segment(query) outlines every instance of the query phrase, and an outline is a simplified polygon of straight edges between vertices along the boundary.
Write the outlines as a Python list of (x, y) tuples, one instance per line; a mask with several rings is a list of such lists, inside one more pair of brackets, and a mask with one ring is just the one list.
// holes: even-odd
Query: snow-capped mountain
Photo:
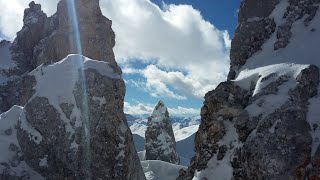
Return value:
[[(177, 152), (180, 156), (180, 164), (188, 167), (190, 160), (194, 154), (194, 142), (195, 134), (199, 127), (200, 121), (200, 117), (184, 117), (170, 116), (170, 120), (172, 124), (172, 126), (176, 141), (176, 148)], [(133, 136), (133, 140), (135, 144), (136, 150), (141, 154), (145, 149), (144, 144), (145, 146), (145, 132), (147, 128), (148, 115), (137, 116), (126, 114), (127, 119)]]
[[(190, 117), (186, 117), (170, 116), (170, 119), (174, 133), (176, 142), (180, 141), (187, 138), (193, 134), (197, 131), (200, 123), (200, 116)], [(128, 124), (132, 133), (132, 134), (136, 134), (144, 138), (145, 136), (145, 132), (147, 128), (147, 124), (148, 118), (147, 120), (148, 115), (138, 116), (137, 116), (126, 114)]]

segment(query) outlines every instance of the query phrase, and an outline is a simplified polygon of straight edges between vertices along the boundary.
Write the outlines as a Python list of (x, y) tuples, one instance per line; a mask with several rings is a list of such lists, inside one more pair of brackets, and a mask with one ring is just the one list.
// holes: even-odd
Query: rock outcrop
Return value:
[(163, 102), (159, 101), (148, 120), (148, 126), (145, 134), (146, 142), (145, 146), (146, 152), (146, 160), (159, 160), (175, 164), (179, 164), (180, 161), (179, 156), (176, 151), (176, 144), (174, 135), (172, 127), (169, 118), (169, 114)]
[[(31, 2), (25, 11), (23, 27), (12, 44), (5, 42), (1, 42), (1, 46), (11, 46), (10, 50), (6, 49), (8, 54), (7, 61), (10, 66), (0, 69), (0, 75), (4, 74), (4, 82), (0, 85), (1, 103), (1, 111), (5, 111), (14, 104), (19, 105), (15, 106), (0, 116), (0, 142), (1, 146), (0, 161), (0, 179), (113, 179), (145, 179), (141, 165), (132, 141), (132, 136), (123, 111), (125, 84), (121, 77), (121, 71), (115, 61), (112, 49), (115, 42), (110, 20), (104, 17), (100, 11), (99, 0), (75, 0), (73, 4), (68, 4), (72, 1), (61, 0), (58, 5), (57, 13), (48, 18), (41, 10), (41, 5)], [(78, 29), (70, 22), (76, 22), (72, 12), (76, 12)], [(78, 30), (80, 32), (78, 37), (74, 37)]]
[(320, 100), (319, 71), (320, 63), (319, 59), (320, 53), (314, 46), (320, 39), (320, 22), (319, 1), (277, 0), (267, 1), (243, 0), (241, 4), (237, 29), (232, 43), (230, 55), (231, 65), (228, 81), (222, 83), (215, 89), (205, 94), (205, 101), (201, 111), (201, 124), (195, 138), (195, 148), (196, 154), (192, 159), (188, 170), (181, 170), (178, 179), (184, 180), (193, 179), (310, 179), (320, 179), (319, 167), (319, 141), (320, 137), (319, 128), (320, 123), (319, 114), (316, 109), (320, 108)]
[(0, 79), (1, 103), (0, 112), (4, 112), (14, 105), (23, 105), (27, 102), (18, 98), (26, 96), (24, 93), (13, 93), (5, 90), (15, 87), (20, 87), (24, 85), (20, 76), (25, 76), (41, 64), (51, 64), (60, 60), (71, 54), (81, 54), (92, 59), (97, 59), (101, 61), (109, 62), (110, 65), (116, 72), (121, 74), (121, 70), (115, 61), (114, 54), (112, 50), (115, 44), (115, 35), (111, 27), (112, 21), (103, 16), (100, 9), (98, 0), (91, 1), (87, 0), (74, 0), (76, 1), (61, 0), (58, 5), (57, 12), (49, 18), (42, 10), (40, 4), (30, 3), (28, 8), (24, 11), (23, 26), (10, 46), (10, 57), (5, 58), (16, 66), (11, 67), (1, 74), (6, 74), (6, 79), (11, 80), (2, 84)]

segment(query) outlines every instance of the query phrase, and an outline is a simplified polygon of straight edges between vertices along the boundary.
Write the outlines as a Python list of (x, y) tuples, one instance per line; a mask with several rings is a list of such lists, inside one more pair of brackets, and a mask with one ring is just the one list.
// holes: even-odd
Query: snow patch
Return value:
[(48, 167), (48, 159), (47, 161), (48, 155), (45, 155), (44, 158), (40, 159), (39, 166), (42, 167)]
[(138, 152), (138, 156), (141, 162), (142, 161), (146, 160), (145, 157), (146, 151), (144, 150), (145, 151), (140, 151)]
[(70, 144), (70, 149), (74, 149), (78, 150), (79, 146), (79, 144), (77, 144), (75, 140)]
[[(318, 47), (320, 40), (320, 15), (319, 10), (313, 19), (307, 27), (304, 24), (305, 17), (293, 23), (291, 30), (292, 34), (289, 44), (284, 48), (279, 49), (275, 51), (274, 48), (274, 44), (277, 40), (276, 35), (277, 30), (273, 33), (271, 37), (262, 45), (261, 50), (256, 53), (251, 57), (247, 61), (245, 65), (240, 68), (239, 72), (248, 69), (254, 69), (274, 64), (288, 63), (303, 64), (309, 64), (320, 65), (319, 56), (320, 58), (320, 52)], [(274, 18), (277, 25), (280, 25), (284, 22), (283, 15), (285, 12), (289, 1), (285, 0), (280, 1), (280, 2), (272, 13), (270, 17)], [(310, 31), (315, 28), (315, 31)]]
[(280, 2), (278, 4), (272, 12), (269, 17), (269, 18), (274, 19), (274, 20), (276, 24), (277, 25), (279, 25), (285, 22), (283, 21), (286, 20), (282, 18), (286, 11), (288, 6), (290, 5), (288, 1), (289, 0), (280, 0)]
[(158, 160), (148, 160), (144, 161), (141, 161), (141, 164), (147, 180), (176, 180), (177, 176), (178, 178), (179, 170), (182, 169), (187, 169), (187, 167), (179, 165), (173, 164)]
[(158, 108), (155, 108), (152, 113), (151, 115), (152, 121), (153, 122), (161, 122), (166, 118), (166, 114), (167, 108), (168, 107), (164, 106), (162, 102), (159, 102), (159, 104)]
[[(253, 82), (255, 85), (254, 91), (252, 97), (258, 94), (267, 86), (281, 76), (284, 77), (288, 77), (288, 79), (279, 86), (278, 85), (278, 90), (277, 94), (270, 94), (263, 96), (258, 99), (253, 103), (246, 107), (246, 109), (251, 116), (252, 117), (259, 116), (257, 115), (263, 114), (264, 117), (273, 112), (277, 109), (281, 107), (289, 98), (289, 93), (288, 95), (289, 90), (295, 88), (296, 84), (297, 86), (296, 78), (302, 70), (309, 67), (309, 65), (301, 64), (294, 64), (280, 63), (282, 64), (277, 64), (261, 67), (254, 69), (250, 70), (246, 69), (247, 70), (242, 70), (238, 76), (234, 81), (238, 85), (242, 88), (249, 91)], [(262, 81), (265, 78), (271, 75), (268, 80)]]
[[(86, 83), (78, 81), (86, 81), (82, 78), (83, 76), (83, 71), (87, 69), (93, 69), (97, 70), (99, 74), (112, 78), (120, 78), (120, 75), (114, 72), (107, 62), (93, 60), (81, 55), (71, 54), (62, 60), (51, 65), (45, 66), (41, 65), (34, 70), (28, 74), (35, 76), (37, 83), (35, 87), (34, 86), (35, 93), (32, 98), (30, 98), (29, 102), (33, 100), (34, 97), (44, 97), (48, 99), (50, 104), (59, 112), (60, 118), (64, 121), (65, 125), (66, 132), (70, 133), (70, 138), (75, 131), (70, 122), (70, 119), (67, 118), (61, 109), (60, 104), (65, 103), (76, 105), (75, 96), (74, 98), (73, 91), (76, 83)], [(80, 110), (75, 107), (72, 113), (72, 117), (76, 117), (76, 125), (77, 127), (81, 126), (81, 114)], [(103, 99), (100, 99), (100, 103), (104, 103)]]
[(270, 133), (274, 133), (275, 132), (275, 128), (279, 122), (280, 123), (281, 123), (281, 119), (279, 119), (275, 121), (272, 126), (269, 130)]
[(226, 153), (222, 160), (217, 160), (217, 153), (210, 159), (205, 170), (195, 172), (193, 180), (201, 180), (205, 178), (208, 180), (221, 180), (232, 179), (233, 175), (233, 168), (231, 164), (231, 161), (233, 157), (233, 152), (238, 148), (242, 147), (243, 145), (238, 139), (238, 135), (235, 128), (233, 123), (225, 119), (224, 124), (226, 129), (226, 133), (225, 136), (218, 142), (218, 146), (227, 145), (228, 149)]
[(199, 127), (199, 125), (193, 125), (191, 126), (186, 127), (176, 130), (174, 130), (174, 134), (176, 142), (181, 141), (189, 137), (198, 131)]
[(0, 115), (0, 163), (1, 161), (0, 168), (0, 174), (8, 168), (1, 163), (7, 163), (10, 167), (10, 173), (20, 177), (25, 176), (27, 171), (29, 173), (30, 179), (35, 179), (39, 180), (45, 179), (36, 172), (30, 167), (29, 167), (25, 161), (18, 161), (17, 157), (18, 159), (24, 155), (20, 153), (16, 153), (21, 149), (17, 137), (17, 130), (16, 128), (21, 118), (21, 114), (24, 114), (23, 107), (18, 106), (14, 106), (9, 110)]
[(21, 129), (25, 130), (27, 132), (30, 139), (31, 140), (33, 140), (36, 144), (40, 144), (42, 140), (43, 139), (41, 134), (35, 129), (30, 125), (26, 119), (25, 113), (23, 108), (22, 111), (20, 114), (19, 120)]
[(104, 96), (102, 97), (97, 97), (93, 96), (92, 99), (95, 101), (99, 101), (99, 105), (101, 106), (105, 104), (106, 104), (106, 100)]
[(308, 109), (309, 110), (307, 114), (307, 121), (309, 122), (311, 129), (310, 133), (312, 137), (313, 141), (312, 142), (312, 148), (311, 157), (313, 157), (319, 147), (320, 143), (320, 113), (319, 109), (320, 105), (320, 84), (318, 87), (318, 95), (309, 100), (309, 104), (310, 102)]
[(248, 18), (247, 21), (248, 22), (253, 22), (263, 20), (263, 18), (259, 17), (250, 17), (252, 18)]

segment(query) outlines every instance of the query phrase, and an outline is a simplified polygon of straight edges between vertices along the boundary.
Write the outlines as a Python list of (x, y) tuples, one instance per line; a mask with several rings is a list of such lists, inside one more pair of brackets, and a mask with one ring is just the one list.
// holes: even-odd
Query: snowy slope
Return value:
[(141, 164), (147, 180), (175, 180), (177, 177), (180, 169), (185, 169), (188, 167), (173, 164), (157, 160), (148, 160), (146, 161), (141, 161)]
[(186, 139), (191, 136), (196, 133), (199, 127), (199, 125), (190, 125), (192, 126), (188, 126), (180, 129), (173, 129), (175, 135), (176, 141), (177, 142), (182, 141)]
[[(23, 107), (18, 106), (14, 106), (9, 110), (0, 115), (0, 170), (1, 174), (19, 177), (25, 176), (24, 177), (37, 180), (44, 179), (43, 177), (36, 172), (32, 170), (25, 161), (21, 161), (21, 157), (23, 157), (18, 141), (17, 136), (17, 124), (20, 123), (23, 127), (29, 134), (30, 139), (38, 136), (40, 137), (38, 132), (28, 125), (26, 121)], [(6, 179), (5, 177), (2, 178)]]

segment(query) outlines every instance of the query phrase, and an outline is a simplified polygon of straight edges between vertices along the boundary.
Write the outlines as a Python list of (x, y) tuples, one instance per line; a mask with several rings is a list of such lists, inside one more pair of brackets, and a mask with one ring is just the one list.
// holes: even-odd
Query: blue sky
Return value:
[[(132, 114), (149, 114), (160, 99), (169, 107), (169, 112), (173, 115), (184, 116), (199, 115), (203, 101), (203, 97), (206, 92), (216, 87), (220, 82), (225, 80), (229, 67), (229, 57), (230, 41), (237, 23), (236, 15), (240, 0), (223, 1), (218, 0), (114, 0), (101, 0), (100, 3), (103, 14), (113, 21), (113, 29), (116, 34), (116, 46), (114, 50), (117, 61), (123, 71), (123, 78), (126, 83), (125, 112)], [(22, 26), (23, 9), (29, 4), (24, 0), (14, 0), (10, 1), (0, 0), (0, 6), (5, 7), (0, 13), (0, 38), (13, 39), (16, 33)], [(56, 10), (57, 0), (48, 1), (44, 0), (34, 0), (42, 5), (43, 9), (48, 15), (52, 15)]]
[(215, 25), (218, 29), (227, 30), (232, 36), (234, 33), (235, 27), (237, 23), (237, 10), (239, 9), (240, 5), (240, 0), (224, 0), (226, 1), (220, 0), (163, 0), (153, 0), (151, 1), (158, 5), (162, 7), (162, 2), (165, 2), (167, 4), (185, 4), (192, 5), (194, 8), (199, 10), (204, 18), (206, 20), (210, 22)]

